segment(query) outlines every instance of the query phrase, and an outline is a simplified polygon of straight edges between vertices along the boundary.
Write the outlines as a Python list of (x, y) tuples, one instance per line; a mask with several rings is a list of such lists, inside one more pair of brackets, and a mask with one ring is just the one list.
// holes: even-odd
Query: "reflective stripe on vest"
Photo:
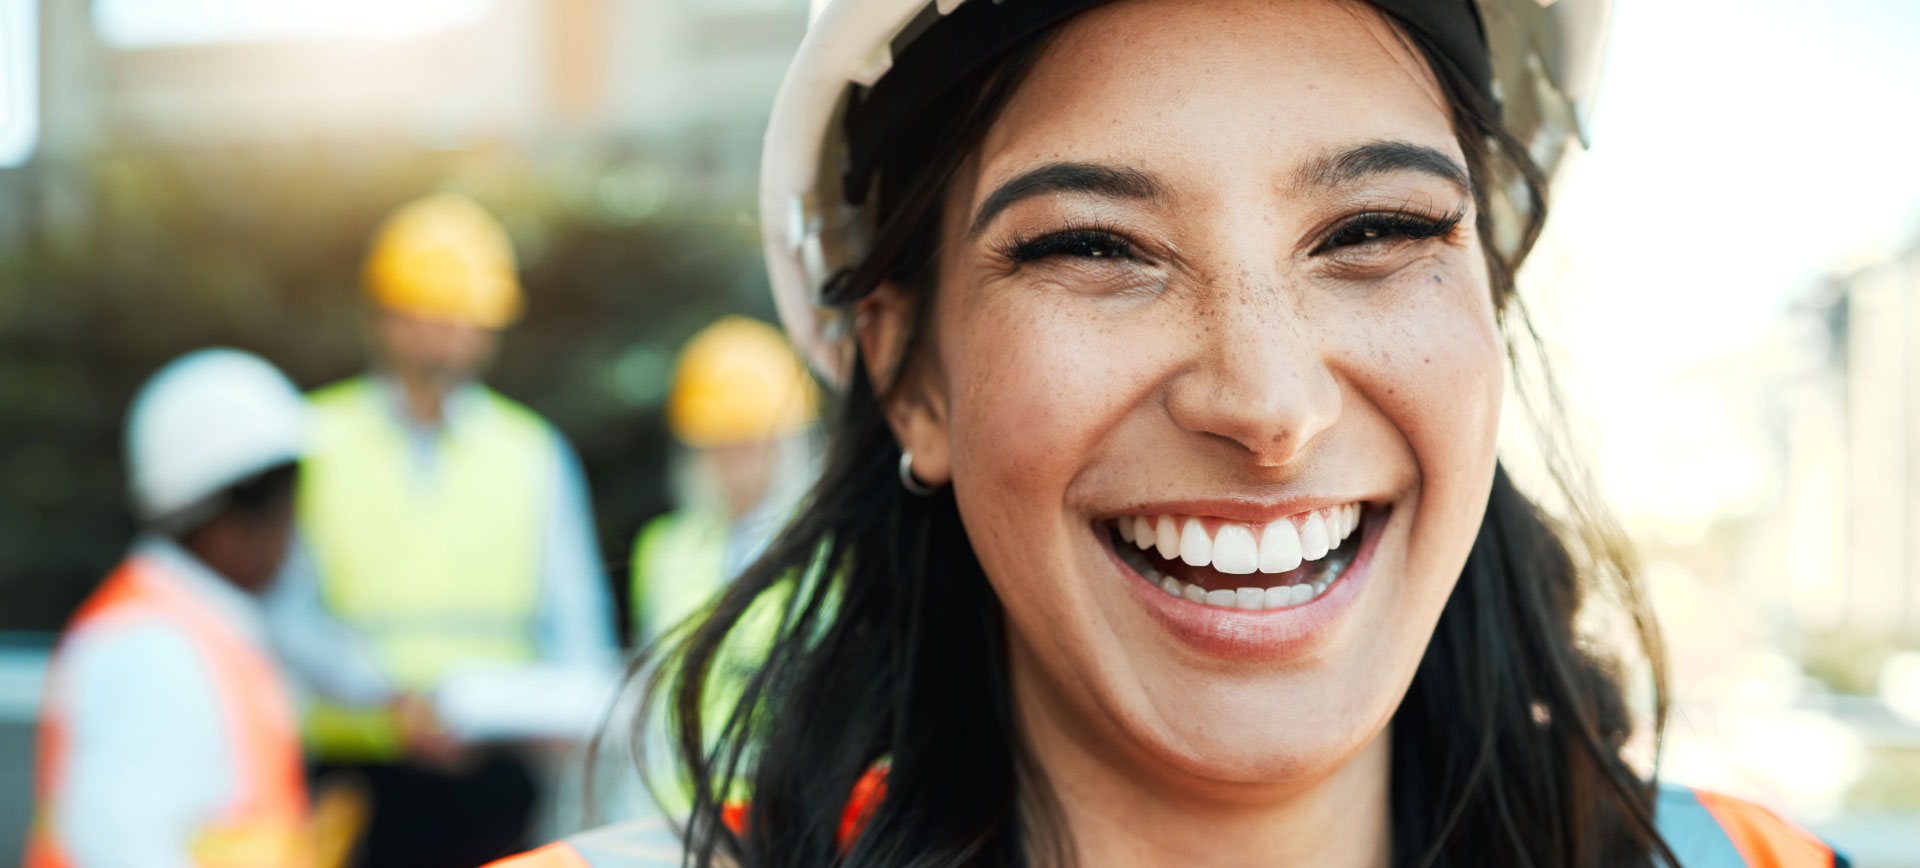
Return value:
[[(315, 560), (326, 605), (341, 620), (367, 637), (391, 680), (402, 689), (430, 688), (452, 664), (473, 660), (516, 661), (533, 658), (531, 628), (539, 593), (539, 551), (554, 452), (554, 434), (533, 412), (485, 389), (457, 422), (442, 431), (431, 468), (419, 468), (407, 428), (378, 384), (362, 377), (315, 393), (315, 447), (303, 464), (299, 501), (301, 530)], [(317, 704), (309, 716), (309, 733), (317, 750), (328, 757), (369, 759), (396, 749), (398, 742), (387, 715)]]
[[(68, 630), (68, 637), (163, 623), (179, 628), (199, 651), (221, 705), (235, 777), (227, 805), (194, 840), (192, 858), (206, 868), (295, 868), (306, 865), (310, 850), (307, 797), (293, 706), (273, 661), (171, 580), (151, 561), (138, 557), (126, 560), (79, 610)], [(70, 749), (67, 715), (56, 669), (41, 722), (36, 791), (37, 815), (30, 833), (23, 868), (71, 868), (73, 863), (57, 837), (58, 822), (51, 814), (66, 783)]]

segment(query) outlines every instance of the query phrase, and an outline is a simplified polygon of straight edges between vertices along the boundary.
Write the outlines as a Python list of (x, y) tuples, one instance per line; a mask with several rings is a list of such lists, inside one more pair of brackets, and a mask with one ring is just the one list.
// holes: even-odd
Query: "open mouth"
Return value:
[(1121, 516), (1103, 523), (1112, 532), (1114, 549), (1135, 572), (1162, 591), (1206, 606), (1247, 610), (1280, 609), (1303, 605), (1319, 597), (1340, 578), (1362, 547), (1372, 507), (1356, 502), (1277, 519), (1262, 525), (1170, 514)]

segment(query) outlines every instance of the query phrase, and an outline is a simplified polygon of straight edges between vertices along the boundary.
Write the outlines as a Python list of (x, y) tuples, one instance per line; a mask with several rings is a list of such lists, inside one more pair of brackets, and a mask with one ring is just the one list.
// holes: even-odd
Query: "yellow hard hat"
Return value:
[(363, 285), (370, 301), (382, 309), (498, 329), (514, 323), (522, 309), (522, 297), (511, 243), (501, 225), (477, 203), (464, 196), (448, 193), (428, 196), (406, 204), (389, 216), (376, 234), (363, 270)]
[(681, 351), (673, 372), (667, 407), (668, 424), (678, 439), (697, 448), (768, 439), (793, 433), (811, 424), (816, 418), (817, 392), (808, 371), (778, 330), (764, 323), (741, 316), (727, 316), (702, 329)]

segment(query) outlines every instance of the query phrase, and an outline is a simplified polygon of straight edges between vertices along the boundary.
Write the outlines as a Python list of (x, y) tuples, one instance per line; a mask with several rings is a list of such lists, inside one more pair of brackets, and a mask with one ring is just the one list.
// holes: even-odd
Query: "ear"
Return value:
[(885, 282), (858, 303), (855, 310), (855, 326), (868, 376), (875, 386), (889, 425), (903, 450), (912, 452), (914, 476), (935, 488), (951, 481), (948, 417), (942, 374), (930, 348), (930, 335), (920, 335), (915, 357), (906, 357), (906, 344), (915, 322), (915, 300), (893, 283)]

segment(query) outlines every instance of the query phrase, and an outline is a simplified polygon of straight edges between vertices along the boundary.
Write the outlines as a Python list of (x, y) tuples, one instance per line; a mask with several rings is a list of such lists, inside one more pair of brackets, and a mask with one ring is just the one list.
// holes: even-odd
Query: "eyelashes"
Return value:
[(1133, 245), (1118, 231), (1108, 227), (1071, 227), (1037, 236), (1017, 236), (996, 247), (1000, 255), (1013, 264), (1018, 265), (1058, 256), (1066, 256), (1088, 259), (1137, 259)]
[[(1456, 210), (1438, 216), (1402, 208), (1392, 211), (1373, 211), (1355, 215), (1336, 225), (1311, 251), (1312, 256), (1335, 254), (1343, 250), (1421, 241), (1451, 235), (1465, 217), (1464, 209)], [(1142, 260), (1138, 247), (1118, 228), (1100, 225), (1077, 226), (1031, 235), (1017, 235), (994, 246), (994, 250), (1014, 267), (1055, 257), (1083, 260)]]
[(1464, 210), (1458, 210), (1436, 217), (1409, 211), (1403, 208), (1392, 212), (1370, 212), (1357, 215), (1338, 225), (1314, 250), (1312, 255), (1320, 255), (1340, 249), (1375, 243), (1392, 239), (1419, 241), (1451, 234), (1464, 218)]

